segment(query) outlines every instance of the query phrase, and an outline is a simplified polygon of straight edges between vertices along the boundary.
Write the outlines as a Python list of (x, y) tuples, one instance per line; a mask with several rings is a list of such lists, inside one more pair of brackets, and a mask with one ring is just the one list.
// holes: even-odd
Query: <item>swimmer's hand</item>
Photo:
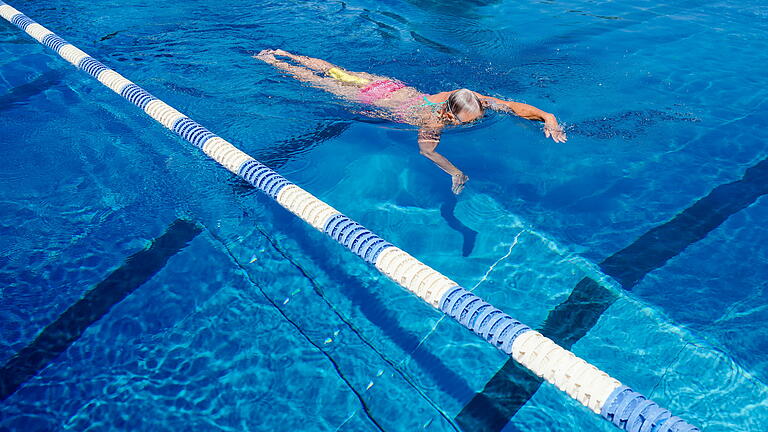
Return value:
[(466, 182), (470, 179), (460, 171), (459, 173), (452, 175), (452, 192), (457, 195), (461, 193), (464, 187)]
[(568, 141), (562, 126), (559, 125), (555, 117), (551, 114), (545, 117), (544, 130), (545, 136), (552, 139), (556, 142), (560, 143)]

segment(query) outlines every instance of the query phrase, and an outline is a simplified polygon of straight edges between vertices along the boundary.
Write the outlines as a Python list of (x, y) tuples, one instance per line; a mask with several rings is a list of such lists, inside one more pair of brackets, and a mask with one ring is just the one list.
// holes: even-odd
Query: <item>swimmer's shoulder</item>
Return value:
[(449, 92), (442, 92), (430, 95), (426, 95), (425, 98), (430, 102), (438, 104), (440, 103), (444, 103), (448, 98), (452, 92), (448, 91)]

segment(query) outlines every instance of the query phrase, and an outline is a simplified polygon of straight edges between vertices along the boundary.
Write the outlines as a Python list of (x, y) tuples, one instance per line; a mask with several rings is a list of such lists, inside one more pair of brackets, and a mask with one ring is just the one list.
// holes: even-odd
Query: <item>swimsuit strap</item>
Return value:
[(426, 95), (422, 97), (425, 103), (424, 103), (418, 106), (432, 106), (441, 105), (444, 103), (439, 103), (433, 102), (428, 100)]
[(423, 95), (422, 99), (424, 102), (418, 105), (415, 105), (415, 107), (430, 107), (433, 113), (434, 112), (440, 107), (445, 103), (438, 103), (430, 101), (427, 99), (427, 95)]

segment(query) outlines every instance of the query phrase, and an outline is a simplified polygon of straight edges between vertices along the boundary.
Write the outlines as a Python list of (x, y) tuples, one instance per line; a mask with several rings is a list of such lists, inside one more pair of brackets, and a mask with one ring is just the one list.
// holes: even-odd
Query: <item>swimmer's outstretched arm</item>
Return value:
[(447, 159), (435, 150), (440, 141), (441, 129), (436, 127), (424, 127), (419, 130), (418, 137), (418, 142), (420, 154), (426, 157), (432, 161), (452, 177), (452, 190), (454, 194), (459, 194), (463, 189), (465, 184), (469, 179), (463, 172), (456, 167)]
[(566, 135), (561, 126), (559, 125), (555, 116), (531, 105), (509, 101), (505, 101), (494, 97), (486, 96), (474, 92), (480, 99), (487, 102), (489, 107), (496, 110), (508, 112), (510, 111), (516, 115), (526, 119), (544, 122), (544, 132), (546, 137), (551, 138), (556, 142), (565, 142), (567, 139)]

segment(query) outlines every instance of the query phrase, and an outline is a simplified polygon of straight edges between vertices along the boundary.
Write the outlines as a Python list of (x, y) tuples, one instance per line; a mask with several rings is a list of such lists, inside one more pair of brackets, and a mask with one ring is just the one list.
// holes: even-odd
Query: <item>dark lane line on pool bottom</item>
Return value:
[(13, 356), (0, 370), (0, 401), (4, 401), (27, 381), (36, 375), (74, 342), (80, 338), (87, 328), (96, 322), (109, 312), (112, 307), (120, 302), (164, 268), (170, 258), (182, 250), (202, 232), (202, 228), (195, 223), (181, 219), (172, 222), (162, 235), (153, 240), (149, 247), (128, 257), (122, 266), (110, 273), (106, 278), (84, 294), (80, 299), (40, 332), (36, 339)]
[[(751, 205), (759, 198), (768, 194), (768, 157), (746, 170), (741, 180), (718, 186), (707, 195), (667, 222), (650, 230), (630, 245), (602, 261), (599, 266), (602, 272), (618, 281), (625, 290), (631, 291), (646, 274), (662, 266), (692, 244), (704, 238), (732, 215)], [(483, 432), (496, 432), (501, 430), (538, 389), (542, 381), (510, 358), (500, 370), (487, 383), (482, 392), (476, 394), (455, 418), (456, 423), (468, 430)], [(592, 279), (586, 276), (576, 286), (567, 300), (551, 310), (540, 332), (568, 350), (594, 326), (604, 311), (614, 303), (618, 296)]]
[(9, 89), (4, 94), (0, 94), (0, 112), (11, 109), (20, 105), (26, 104), (32, 99), (62, 85), (63, 72), (55, 69), (47, 71), (30, 81)]

